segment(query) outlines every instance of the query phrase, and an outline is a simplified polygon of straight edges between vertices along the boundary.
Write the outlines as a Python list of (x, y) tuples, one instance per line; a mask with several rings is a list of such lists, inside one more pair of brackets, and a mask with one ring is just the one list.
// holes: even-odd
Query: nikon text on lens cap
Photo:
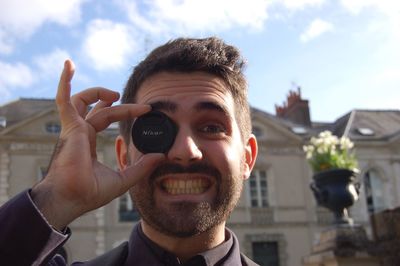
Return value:
[(137, 118), (134, 122), (132, 128), (132, 140), (135, 146), (140, 152), (145, 153), (166, 153), (170, 149), (174, 142), (177, 130), (175, 123), (165, 114), (159, 111), (152, 111)]

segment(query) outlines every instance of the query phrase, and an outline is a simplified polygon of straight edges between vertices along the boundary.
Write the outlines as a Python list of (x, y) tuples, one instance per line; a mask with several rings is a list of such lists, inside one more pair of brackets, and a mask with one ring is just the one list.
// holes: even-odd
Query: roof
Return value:
[[(262, 116), (271, 121), (272, 121), (277, 124), (284, 128), (293, 134), (298, 136), (299, 137), (303, 138), (307, 138), (314, 134), (314, 128), (308, 127), (302, 124), (298, 124), (294, 122), (284, 118), (276, 116), (265, 111), (252, 107), (251, 106), (251, 111), (253, 114), (257, 114)], [(301, 130), (298, 132), (305, 130), (304, 133), (298, 133), (297, 134), (296, 129)]]
[(297, 124), (287, 119), (279, 117), (273, 115), (258, 109), (252, 107), (252, 112), (265, 116), (296, 134), (293, 129), (296, 128), (304, 128), (307, 132), (302, 134), (297, 134), (306, 139), (319, 133), (325, 130), (330, 130), (335, 135), (340, 137), (344, 135), (355, 141), (370, 140), (388, 140), (397, 136), (400, 136), (400, 110), (362, 110), (356, 109), (343, 115), (333, 122), (313, 122), (310, 127), (301, 124)]
[[(388, 140), (396, 136), (400, 136), (400, 110), (354, 110), (345, 116), (344, 116), (347, 123), (342, 134), (347, 136), (351, 139), (356, 141), (359, 140)], [(335, 124), (338, 124), (340, 119), (335, 122)]]
[[(7, 127), (11, 126), (32, 116), (38, 113), (48, 109), (56, 108), (55, 101), (54, 99), (46, 99), (24, 98), (19, 99), (8, 103), (0, 107), (0, 117), (4, 117), (6, 120)], [(0, 131), (3, 129), (0, 127)]]
[[(0, 118), (5, 118), (6, 122), (6, 127), (0, 126), (0, 132), (5, 132), (11, 127), (17, 124), (22, 123), (32, 118), (41, 113), (43, 114), (51, 110), (56, 110), (56, 104), (54, 99), (34, 98), (20, 98), (20, 99), (10, 102), (0, 107)], [(118, 135), (118, 129), (114, 123), (110, 127), (106, 129), (106, 135)]]

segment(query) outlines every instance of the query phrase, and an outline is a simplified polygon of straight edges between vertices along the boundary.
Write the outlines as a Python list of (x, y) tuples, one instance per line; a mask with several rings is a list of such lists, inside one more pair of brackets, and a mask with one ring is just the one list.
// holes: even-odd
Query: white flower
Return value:
[(323, 147), (318, 147), (317, 149), (317, 153), (322, 154), (326, 153), (325, 152), (325, 148)]
[(327, 169), (343, 168), (351, 170), (357, 173), (357, 161), (354, 156), (354, 154), (350, 151), (354, 145), (348, 138), (344, 137), (340, 138), (340, 139), (329, 131), (323, 131), (318, 134), (318, 137), (311, 137), (309, 145), (303, 145), (303, 151), (305, 152), (307, 160), (309, 161), (314, 171), (319, 171)]
[(350, 139), (346, 137), (342, 137), (341, 139), (340, 137), (340, 148), (344, 150), (348, 150), (353, 148), (354, 144), (354, 143), (350, 141)]
[(336, 136), (331, 136), (327, 139), (327, 143), (328, 142), (330, 146), (334, 146), (338, 144), (339, 140)]
[(310, 141), (311, 145), (316, 145), (317, 139), (318, 138), (312, 137), (311, 137)]
[(330, 131), (326, 130), (324, 131), (319, 133), (319, 138), (327, 138), (333, 135), (332, 134)]
[(308, 159), (312, 158), (313, 154), (315, 149), (314, 146), (310, 145), (306, 146), (303, 146), (303, 149), (306, 154), (306, 158)]

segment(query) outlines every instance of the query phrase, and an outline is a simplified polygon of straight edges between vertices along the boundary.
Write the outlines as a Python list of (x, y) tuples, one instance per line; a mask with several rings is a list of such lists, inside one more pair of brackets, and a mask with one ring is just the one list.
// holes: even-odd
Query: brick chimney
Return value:
[(298, 124), (310, 127), (311, 126), (311, 122), (309, 108), (309, 104), (308, 100), (301, 99), (301, 89), (299, 85), (297, 88), (297, 92), (290, 90), (287, 96), (287, 100), (283, 104), (282, 106), (275, 105), (276, 113), (277, 116), (282, 118), (287, 119)]

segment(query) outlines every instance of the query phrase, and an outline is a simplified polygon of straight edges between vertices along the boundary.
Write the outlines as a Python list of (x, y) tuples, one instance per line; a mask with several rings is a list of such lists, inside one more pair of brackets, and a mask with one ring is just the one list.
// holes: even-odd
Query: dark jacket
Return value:
[[(60, 255), (56, 255), (57, 251), (67, 240), (70, 234), (69, 230), (66, 230), (65, 235), (56, 232), (51, 228), (30, 199), (29, 192), (26, 191), (21, 193), (9, 201), (0, 208), (0, 265), (24, 266), (37, 265), (65, 266), (66, 262)], [(125, 242), (117, 247), (98, 257), (92, 260), (84, 262), (75, 262), (71, 265), (99, 266), (125, 266), (126, 263), (130, 265), (178, 265), (176, 260), (165, 260), (158, 254), (164, 254), (168, 253), (149, 240), (141, 230), (140, 223), (133, 230), (129, 242)], [(235, 234), (228, 229), (227, 230), (232, 236), (231, 243), (223, 252), (222, 258), (214, 265), (258, 265), (239, 252), (239, 244)], [(219, 256), (221, 249), (219, 249), (196, 256), (193, 261), (197, 265), (208, 265), (205, 263), (215, 260), (215, 256)], [(173, 254), (169, 254), (170, 259)], [(189, 265), (194, 265), (189, 262)]]

